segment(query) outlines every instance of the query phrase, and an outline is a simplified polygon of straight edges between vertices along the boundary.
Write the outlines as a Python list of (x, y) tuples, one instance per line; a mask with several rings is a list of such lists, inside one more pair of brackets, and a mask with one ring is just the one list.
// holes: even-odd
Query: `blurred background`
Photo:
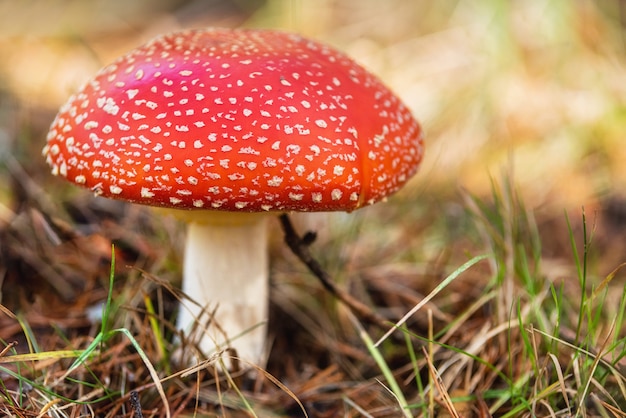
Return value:
[(488, 193), (494, 178), (501, 178), (504, 171), (513, 178), (529, 208), (563, 213), (563, 208), (593, 206), (609, 196), (620, 195), (626, 180), (626, 143), (623, 130), (626, 121), (625, 30), (626, 2), (619, 0), (530, 0), (505, 2), (494, 0), (387, 0), (94, 0), (0, 1), (0, 175), (0, 206), (11, 207), (6, 160), (14, 157), (40, 185), (51, 182), (39, 152), (57, 108), (90, 76), (120, 55), (160, 33), (186, 28), (213, 26), (278, 28), (298, 32), (342, 49), (381, 78), (401, 96), (424, 126), (427, 140), (426, 160), (412, 184), (416, 197), (454, 193), (461, 187), (479, 195)]

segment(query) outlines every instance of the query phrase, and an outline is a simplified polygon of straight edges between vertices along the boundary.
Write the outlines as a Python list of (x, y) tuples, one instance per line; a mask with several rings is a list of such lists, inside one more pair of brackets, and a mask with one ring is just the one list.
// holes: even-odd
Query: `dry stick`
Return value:
[(139, 400), (138, 391), (134, 390), (130, 392), (130, 402), (131, 406), (133, 409), (135, 418), (143, 418), (142, 410), (141, 405)]
[(292, 251), (308, 268), (321, 282), (325, 289), (345, 305), (356, 315), (361, 318), (366, 322), (376, 325), (384, 329), (389, 328), (389, 321), (374, 311), (366, 305), (353, 297), (342, 289), (337, 287), (330, 276), (314, 258), (309, 251), (309, 245), (314, 241), (314, 234), (308, 232), (304, 237), (300, 237), (294, 228), (288, 215), (283, 213), (280, 217), (281, 226), (284, 232), (284, 241)]

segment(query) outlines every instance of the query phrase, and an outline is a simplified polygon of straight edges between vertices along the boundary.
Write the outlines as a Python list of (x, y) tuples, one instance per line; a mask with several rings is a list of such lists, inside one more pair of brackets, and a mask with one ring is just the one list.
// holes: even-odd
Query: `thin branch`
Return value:
[(143, 418), (142, 409), (139, 399), (138, 392), (134, 390), (130, 392), (130, 403), (132, 408), (134, 412), (134, 417), (137, 418)]
[(349, 293), (336, 286), (329, 274), (325, 271), (316, 259), (314, 259), (309, 250), (310, 245), (314, 239), (314, 233), (308, 233), (301, 237), (294, 228), (288, 215), (283, 213), (279, 218), (284, 232), (284, 241), (292, 251), (308, 268), (321, 282), (325, 289), (350, 309), (353, 313), (364, 321), (378, 326), (384, 329), (389, 328), (389, 321), (380, 315), (365, 304), (351, 296)]

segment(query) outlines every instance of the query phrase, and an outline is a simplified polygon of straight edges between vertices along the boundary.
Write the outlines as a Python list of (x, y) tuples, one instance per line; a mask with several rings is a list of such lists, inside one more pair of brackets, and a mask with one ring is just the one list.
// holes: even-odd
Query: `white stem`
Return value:
[[(199, 305), (186, 301), (181, 308), (178, 320), (178, 328), (189, 332), (198, 319), (195, 329), (201, 334), (198, 341), (203, 352), (208, 355), (217, 349), (231, 347), (236, 349), (238, 357), (250, 362), (263, 366), (266, 352), (266, 327), (268, 316), (268, 259), (267, 216), (263, 215), (246, 216), (242, 222), (210, 223), (190, 222), (188, 228), (184, 262), (183, 291)], [(212, 320), (210, 316), (214, 310), (216, 314)]]

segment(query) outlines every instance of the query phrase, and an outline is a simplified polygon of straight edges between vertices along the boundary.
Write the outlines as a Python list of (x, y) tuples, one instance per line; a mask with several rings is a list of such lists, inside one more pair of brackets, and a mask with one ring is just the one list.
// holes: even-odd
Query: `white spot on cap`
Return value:
[(102, 108), (106, 113), (113, 115), (117, 115), (120, 109), (118, 105), (116, 103), (112, 98), (98, 98), (98, 106)]
[(131, 100), (138, 94), (139, 90), (137, 89), (130, 89), (126, 91), (126, 93), (129, 99)]
[(90, 120), (92, 121), (87, 121), (84, 125), (85, 130), (89, 130), (94, 129), (98, 127), (98, 122), (96, 121)]
[(315, 145), (311, 145), (310, 148), (310, 150), (314, 152), (315, 156), (317, 156), (319, 155), (321, 151), (319, 147), (320, 146)]
[(145, 187), (144, 186), (141, 190), (141, 197), (144, 198), (150, 198), (154, 197), (155, 194)]
[(116, 185), (111, 185), (109, 188), (110, 192), (113, 194), (117, 195), (122, 193), (123, 189)]
[(279, 187), (282, 182), (283, 182), (283, 178), (278, 176), (273, 176), (272, 179), (268, 180), (267, 184), (271, 187)]
[(319, 119), (315, 121), (315, 123), (318, 127), (322, 128), (326, 128), (328, 125), (326, 121)]
[(66, 177), (67, 175), (67, 163), (64, 161), (63, 160), (61, 164), (59, 167), (59, 171), (58, 171), (61, 176)]
[(343, 193), (338, 189), (333, 189), (331, 193), (331, 196), (332, 200), (337, 200), (341, 199)]
[(286, 147), (286, 150), (289, 155), (290, 154), (292, 153), (296, 155), (299, 154), (300, 150), (301, 149), (299, 145), (293, 144), (291, 144)]
[(260, 155), (261, 153), (254, 148), (250, 146), (248, 147), (242, 147), (239, 151), (238, 153), (240, 154), (255, 155)]

